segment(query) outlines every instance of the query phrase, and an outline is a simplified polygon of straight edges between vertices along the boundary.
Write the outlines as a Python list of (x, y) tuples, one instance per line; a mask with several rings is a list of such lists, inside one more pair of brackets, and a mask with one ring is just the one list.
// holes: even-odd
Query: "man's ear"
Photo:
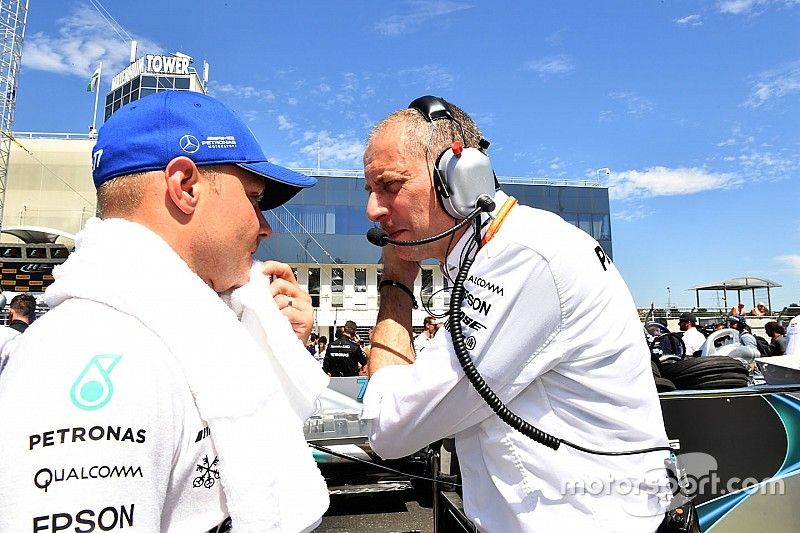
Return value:
[(190, 215), (194, 212), (197, 204), (199, 188), (197, 186), (199, 179), (199, 171), (194, 163), (187, 157), (181, 156), (170, 161), (165, 168), (165, 178), (168, 194), (170, 199), (177, 208), (185, 214)]

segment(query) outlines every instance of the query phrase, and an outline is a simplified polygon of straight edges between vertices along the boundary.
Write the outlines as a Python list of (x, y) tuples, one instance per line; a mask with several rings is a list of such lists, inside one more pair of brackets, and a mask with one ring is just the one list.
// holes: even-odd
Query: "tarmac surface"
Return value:
[(322, 523), (315, 531), (321, 533), (433, 533), (433, 516), (432, 509), (421, 507), (415, 499), (412, 491), (400, 491), (372, 494), (342, 495), (332, 495), (330, 508), (323, 518)]

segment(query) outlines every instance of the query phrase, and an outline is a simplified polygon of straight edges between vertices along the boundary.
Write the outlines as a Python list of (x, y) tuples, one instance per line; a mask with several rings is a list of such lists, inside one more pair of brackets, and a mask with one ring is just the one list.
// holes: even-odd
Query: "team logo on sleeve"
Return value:
[(216, 481), (220, 478), (219, 470), (215, 468), (219, 462), (218, 456), (214, 458), (210, 463), (207, 455), (203, 457), (202, 464), (196, 465), (196, 471), (200, 473), (193, 481), (193, 488), (203, 487), (210, 489), (213, 487)]
[(113, 385), (110, 378), (110, 374), (122, 356), (103, 354), (92, 357), (73, 384), (70, 393), (71, 400), (74, 406), (80, 409), (89, 411), (99, 409), (106, 405), (111, 399), (113, 395)]

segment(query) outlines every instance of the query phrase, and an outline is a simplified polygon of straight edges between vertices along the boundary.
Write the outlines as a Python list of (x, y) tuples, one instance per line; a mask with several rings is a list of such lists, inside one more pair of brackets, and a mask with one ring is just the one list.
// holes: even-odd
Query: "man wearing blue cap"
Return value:
[(56, 272), (45, 297), (51, 311), (30, 327), (10, 358), (0, 384), (0, 417), (5, 423), (0, 439), (0, 531), (85, 531), (130, 528), (136, 531), (311, 531), (329, 505), (326, 486), (303, 437), (302, 425), (329, 379), (304, 349), (313, 320), (310, 296), (299, 288), (288, 264), (253, 262), (259, 243), (272, 233), (262, 211), (280, 206), (317, 180), (269, 163), (249, 128), (219, 101), (198, 93), (170, 91), (147, 96), (118, 110), (101, 129), (92, 156), (100, 219), (91, 219), (76, 240), (76, 250)]

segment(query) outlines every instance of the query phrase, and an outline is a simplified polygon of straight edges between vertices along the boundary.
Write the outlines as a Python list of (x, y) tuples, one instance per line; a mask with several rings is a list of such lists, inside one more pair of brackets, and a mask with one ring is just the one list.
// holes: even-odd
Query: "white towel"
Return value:
[(46, 291), (46, 302), (53, 308), (70, 297), (97, 301), (136, 318), (162, 340), (181, 365), (201, 416), (209, 425), (220, 460), (220, 475), (235, 533), (311, 531), (329, 505), (327, 489), (302, 433), (303, 421), (313, 410), (314, 402), (328, 382), (318, 365), (306, 365), (310, 357), (271, 297), (264, 277), (259, 274), (227, 298), (233, 310), (193, 272), (160, 237), (141, 225), (121, 219), (91, 219), (76, 240), (76, 250), (67, 261), (54, 270), (55, 281)]

